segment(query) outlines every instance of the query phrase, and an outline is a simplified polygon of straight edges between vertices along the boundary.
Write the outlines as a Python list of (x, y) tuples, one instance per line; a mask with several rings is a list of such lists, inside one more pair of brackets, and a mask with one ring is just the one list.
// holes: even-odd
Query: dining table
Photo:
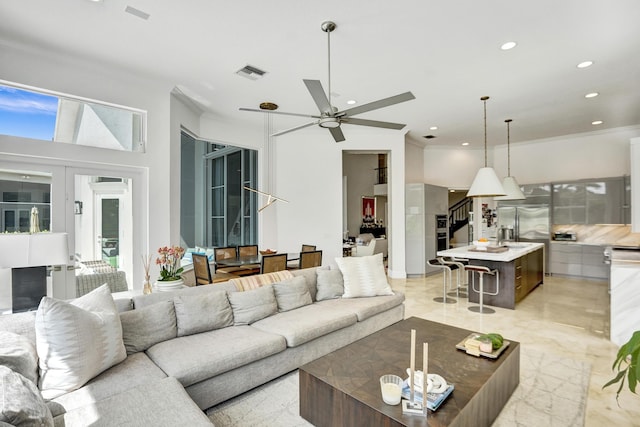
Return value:
[[(261, 253), (257, 255), (240, 257), (236, 257), (221, 259), (215, 261), (218, 267), (238, 267), (250, 265), (254, 264), (259, 265), (261, 264), (262, 257)], [(287, 261), (299, 260), (300, 256), (299, 252), (295, 252), (291, 253), (287, 253)], [(273, 253), (268, 255), (274, 255)]]

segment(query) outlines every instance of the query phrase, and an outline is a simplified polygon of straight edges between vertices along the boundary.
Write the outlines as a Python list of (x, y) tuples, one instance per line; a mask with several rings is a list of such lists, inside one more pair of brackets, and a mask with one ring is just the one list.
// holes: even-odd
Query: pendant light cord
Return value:
[(508, 151), (508, 176), (511, 176), (510, 169), (510, 122), (513, 120), (509, 119), (504, 120), (507, 124), (507, 139), (508, 145), (507, 143)]
[(487, 165), (487, 130), (486, 109), (486, 102), (489, 98), (488, 96), (484, 96), (480, 98), (483, 101), (484, 105), (484, 166), (486, 169)]

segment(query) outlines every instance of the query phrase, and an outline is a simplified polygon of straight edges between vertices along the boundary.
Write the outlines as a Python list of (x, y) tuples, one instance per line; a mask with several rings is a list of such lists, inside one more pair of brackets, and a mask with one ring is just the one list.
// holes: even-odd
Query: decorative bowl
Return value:
[(488, 241), (475, 241), (473, 242), (476, 247), (485, 247), (489, 246), (490, 242)]
[(270, 255), (275, 254), (278, 252), (275, 250), (267, 249), (265, 250), (261, 250), (259, 251), (261, 255)]

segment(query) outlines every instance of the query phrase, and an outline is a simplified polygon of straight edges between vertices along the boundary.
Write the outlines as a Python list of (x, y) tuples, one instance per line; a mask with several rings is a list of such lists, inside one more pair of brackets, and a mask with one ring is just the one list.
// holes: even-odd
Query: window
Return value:
[(139, 110), (76, 98), (71, 96), (52, 93), (32, 88), (27, 88), (0, 81), (0, 134), (35, 139), (90, 146), (125, 151), (139, 152), (144, 151), (146, 114)]
[(51, 185), (51, 176), (26, 172), (0, 171), (0, 213), (1, 217), (0, 232), (12, 233), (17, 232), (30, 232), (31, 216), (31, 211), (34, 206), (38, 211), (39, 227), (41, 231), (49, 231), (51, 224), (51, 207), (50, 203)]
[(189, 247), (201, 246), (216, 247), (257, 244), (257, 198), (255, 193), (244, 190), (244, 186), (257, 188), (257, 151), (230, 146), (221, 145), (197, 139), (183, 131), (181, 149), (181, 235), (183, 244)]

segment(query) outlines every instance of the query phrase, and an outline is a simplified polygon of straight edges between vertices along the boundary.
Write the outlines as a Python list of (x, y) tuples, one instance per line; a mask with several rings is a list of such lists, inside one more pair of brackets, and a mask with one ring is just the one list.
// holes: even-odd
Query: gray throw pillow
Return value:
[(228, 292), (228, 298), (233, 311), (234, 325), (248, 325), (276, 313), (278, 308), (272, 285), (266, 285), (249, 291), (235, 292)]
[(0, 421), (17, 427), (24, 426), (40, 426), (53, 427), (53, 417), (42, 396), (34, 383), (18, 373), (13, 371), (7, 367), (0, 365)]
[(316, 300), (319, 301), (330, 299), (340, 298), (344, 292), (344, 283), (342, 274), (340, 270), (317, 270), (317, 289)]
[(306, 283), (306, 279), (302, 276), (298, 276), (284, 281), (273, 284), (273, 287), (279, 311), (282, 312), (292, 310), (307, 305), (312, 304), (312, 299)]
[(217, 290), (212, 292), (200, 295), (178, 296), (174, 298), (174, 302), (176, 314), (178, 330), (178, 336), (182, 336), (189, 335), (221, 328), (233, 325), (233, 313), (225, 290)]
[(6, 331), (0, 331), (0, 365), (4, 365), (28, 379), (37, 384), (38, 378), (38, 358), (35, 346), (29, 339), (21, 335)]
[(145, 307), (124, 312), (120, 314), (120, 320), (122, 325), (123, 341), (128, 355), (146, 350), (155, 344), (177, 337), (177, 324), (175, 311), (173, 301), (163, 301)]

